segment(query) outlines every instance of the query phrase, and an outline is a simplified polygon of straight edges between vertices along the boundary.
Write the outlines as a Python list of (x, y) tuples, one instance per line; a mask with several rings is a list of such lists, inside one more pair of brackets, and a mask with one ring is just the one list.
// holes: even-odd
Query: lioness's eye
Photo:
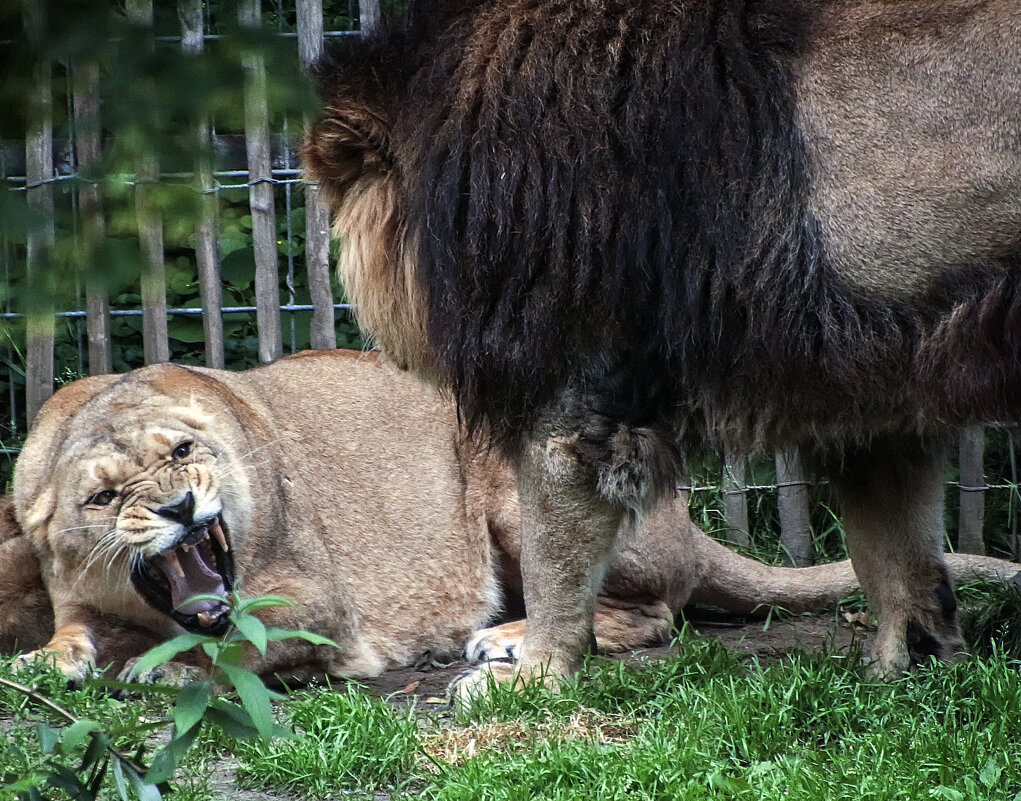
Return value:
[(186, 457), (191, 453), (193, 445), (192, 441), (187, 441), (181, 443), (175, 447), (172, 453), (172, 457), (176, 459), (182, 459)]
[(116, 498), (118, 493), (114, 490), (108, 489), (95, 494), (86, 501), (86, 505), (104, 506), (108, 505)]

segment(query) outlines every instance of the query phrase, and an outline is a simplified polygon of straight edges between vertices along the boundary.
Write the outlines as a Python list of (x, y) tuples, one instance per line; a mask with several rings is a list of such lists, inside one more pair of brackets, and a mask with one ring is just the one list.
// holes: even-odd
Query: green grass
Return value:
[[(624, 674), (618, 665), (598, 665), (589, 679), (570, 687), (561, 698), (550, 699), (561, 721), (584, 713), (622, 728), (627, 720), (634, 734), (608, 743), (592, 735), (594, 724), (553, 737), (543, 727), (542, 704), (537, 697), (515, 711), (525, 716), (536, 736), (508, 743), (490, 734), (496, 745), (448, 771), (446, 777), (423, 788), (419, 797), (431, 799), (674, 799), (678, 798), (821, 799), (1012, 798), (1021, 791), (1021, 746), (1017, 742), (1016, 725), (1021, 709), (1020, 663), (997, 657), (946, 667), (927, 668), (891, 685), (867, 682), (857, 661), (815, 654), (796, 654), (786, 663), (766, 667), (738, 664), (711, 642), (688, 641), (680, 658)], [(514, 722), (489, 707), (490, 721)], [(471, 725), (485, 731), (486, 721), (476, 714)]]
[(356, 788), (364, 792), (395, 785), (408, 775), (418, 748), (418, 730), (413, 711), (397, 712), (381, 700), (366, 696), (352, 687), (342, 691), (318, 690), (293, 693), (282, 705), (284, 723), (299, 734), (295, 739), (274, 741), (268, 745), (256, 740), (237, 742), (234, 751), (239, 763), (237, 773), (239, 783), (245, 787), (285, 791), (310, 798), (322, 798)]
[[(382, 790), (394, 798), (430, 800), (619, 799), (735, 799), (811, 801), (1021, 799), (1021, 662), (999, 650), (952, 666), (931, 665), (891, 684), (868, 681), (856, 655), (797, 653), (770, 665), (740, 658), (712, 639), (684, 633), (675, 658), (631, 664), (594, 658), (584, 676), (554, 694), (536, 684), (517, 694), (504, 690), (460, 713), (396, 708), (351, 688), (296, 691), (277, 706), (278, 718), (298, 732), (294, 740), (235, 741), (224, 735), (204, 737), (177, 779), (178, 798), (199, 801), (216, 797), (207, 778), (218, 755), (234, 755), (239, 785), (288, 797), (365, 799)], [(160, 697), (115, 701), (94, 686), (71, 692), (57, 679), (39, 674), (39, 688), (73, 710), (129, 731), (160, 714)], [(0, 747), (0, 773), (17, 774), (31, 769), (32, 719), (46, 716), (0, 689), (0, 710), (18, 715), (5, 740), (21, 749), (17, 760)]]

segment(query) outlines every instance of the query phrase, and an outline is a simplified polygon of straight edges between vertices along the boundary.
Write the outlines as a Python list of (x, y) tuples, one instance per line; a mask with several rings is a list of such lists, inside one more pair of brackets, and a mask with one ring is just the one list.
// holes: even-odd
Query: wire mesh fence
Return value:
[[(0, 169), (6, 203), (0, 210), (0, 266), (5, 284), (0, 311), (0, 450), (4, 482), (33, 415), (57, 385), (84, 375), (125, 370), (166, 359), (240, 369), (304, 348), (360, 347), (362, 342), (340, 287), (332, 282), (328, 262), (339, 244), (330, 240), (328, 214), (317, 187), (303, 182), (297, 152), (310, 108), (294, 99), (312, 91), (303, 71), (323, 54), (324, 40), (340, 43), (372, 26), (379, 17), (378, 0), (245, 0), (180, 0), (176, 3), (130, 0), (121, 8), (111, 2), (95, 39), (70, 47), (63, 59), (38, 43), (48, 36), (47, 22), (26, 13), (25, 40), (0, 41), (0, 52), (29, 54), (22, 70), (27, 108), (19, 131), (2, 130)], [(746, 543), (762, 516), (756, 495), (766, 493), (784, 551), (793, 565), (812, 562), (820, 485), (803, 470), (798, 452), (787, 452), (750, 464), (739, 454), (724, 454), (714, 478), (685, 488), (721, 507), (719, 530), (738, 544)], [(960, 548), (983, 550), (983, 531), (996, 530), (995, 549), (1018, 553), (1017, 475), (1012, 428), (996, 427), (989, 433), (974, 427), (961, 438), (959, 476), (950, 480), (949, 504)]]

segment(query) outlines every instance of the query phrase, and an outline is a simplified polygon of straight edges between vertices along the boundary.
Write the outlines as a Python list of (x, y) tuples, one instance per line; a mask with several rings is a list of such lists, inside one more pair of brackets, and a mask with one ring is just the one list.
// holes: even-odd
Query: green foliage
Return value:
[[(41, 95), (39, 65), (49, 65), (52, 121), (59, 180), (52, 185), (53, 216), (31, 208), (21, 180), (23, 148), (3, 148), (0, 159), (0, 310), (24, 314), (83, 309), (86, 284), (106, 291), (113, 311), (138, 311), (141, 304), (140, 275), (147, 260), (139, 239), (139, 195), (134, 177), (143, 161), (157, 165), (163, 179), (146, 187), (146, 204), (162, 222), (168, 308), (200, 308), (194, 236), (207, 199), (190, 176), (199, 165), (220, 169), (243, 165), (245, 63), (256, 55), (266, 66), (268, 107), (275, 152), (294, 152), (304, 119), (316, 108), (312, 83), (299, 66), (296, 40), (278, 35), (296, 31), (294, 3), (280, 4), (266, 14), (258, 31), (239, 27), (236, 0), (212, 0), (202, 4), (208, 38), (201, 53), (184, 53), (179, 40), (181, 27), (174, 4), (156, 4), (154, 26), (150, 29), (128, 20), (123, 3), (105, 0), (44, 1), (1, 5), (0, 26), (18, 41), (0, 44), (0, 101), (9, 112), (0, 116), (0, 140), (12, 142), (25, 138)], [(247, 189), (223, 189), (217, 192), (217, 243), (225, 263), (221, 286), (225, 306), (255, 306), (254, 265)], [(275, 186), (281, 299), (303, 306), (310, 302), (304, 260), (305, 210), (301, 184)], [(24, 386), (25, 319), (0, 320), (0, 442), (15, 447), (25, 431)], [(74, 162), (72, 139), (91, 130), (71, 113), (75, 85), (89, 70), (95, 74), (103, 147), (101, 161), (87, 170)], [(54, 352), (55, 373), (62, 382), (85, 375), (85, 320), (59, 319), (56, 326)], [(255, 365), (258, 349), (254, 314), (225, 315), (225, 363), (234, 370)], [(119, 373), (143, 365), (142, 320), (137, 315), (111, 318), (112, 368)], [(205, 363), (201, 316), (172, 315), (169, 322), (170, 359), (184, 363)], [(285, 350), (308, 348), (311, 312), (286, 313), (282, 319)], [(83, 215), (82, 191), (97, 186), (102, 200), (104, 229), (100, 234)], [(340, 1), (325, 3), (326, 26), (333, 30), (351, 29), (350, 4)], [(337, 316), (338, 345), (361, 348), (361, 336), (349, 314)], [(52, 248), (41, 249), (33, 271), (26, 266), (29, 233), (44, 234), (52, 228)], [(197, 132), (206, 122), (235, 154), (228, 165)], [(0, 460), (0, 485), (10, 477), (10, 459)], [(219, 184), (239, 183), (243, 180), (221, 175)]]
[[(27, 678), (36, 680), (30, 686), (0, 675), (0, 686), (12, 692), (0, 695), (2, 707), (23, 712), (31, 701), (56, 714), (64, 728), (55, 728), (42, 720), (35, 725), (40, 756), (33, 760), (30, 751), (16, 741), (9, 744), (6, 762), (0, 762), (6, 786), (0, 788), (0, 798), (37, 799), (45, 783), (80, 801), (94, 801), (112, 774), (114, 787), (121, 800), (157, 801), (171, 789), (170, 782), (207, 723), (233, 738), (259, 737), (264, 741), (292, 737), (291, 731), (275, 723), (271, 701), (279, 696), (267, 689), (259, 677), (240, 663), (248, 644), (265, 656), (268, 643), (296, 637), (318, 645), (337, 646), (330, 640), (314, 633), (266, 627), (253, 613), (261, 609), (291, 605), (289, 600), (271, 595), (246, 600), (235, 594), (230, 597), (230, 627), (222, 639), (187, 632), (151, 649), (136, 662), (132, 675), (139, 676), (198, 646), (211, 659), (210, 677), (178, 687), (155, 687), (144, 684), (102, 681), (86, 684), (84, 707), (97, 706), (108, 713), (94, 718), (77, 716), (55, 700), (74, 696), (60, 676), (43, 664), (25, 667)], [(141, 724), (137, 718), (128, 731), (114, 715), (115, 726), (106, 726), (110, 706), (121, 703), (102, 694), (96, 696), (97, 687), (144, 695), (158, 691), (175, 699), (169, 719), (157, 718), (152, 724)], [(144, 763), (145, 737), (150, 731), (170, 727), (169, 741), (155, 752), (147, 768)], [(71, 768), (65, 759), (81, 754), (77, 766)], [(239, 702), (233, 702), (223, 690), (232, 690)], [(130, 753), (122, 750), (124, 739), (131, 741)], [(83, 706), (82, 698), (73, 698), (76, 706)]]
[[(12, 724), (0, 754), (0, 771), (12, 784), (0, 791), (0, 799), (23, 797), (51, 773), (47, 758), (65, 766), (86, 784), (89, 777), (77, 769), (93, 732), (110, 732), (113, 744), (131, 755), (140, 740), (113, 734), (111, 713), (164, 730), (175, 719), (181, 728), (203, 726), (173, 779), (180, 798), (211, 798), (208, 787), (187, 788), (184, 775), (209, 774), (210, 765), (188, 761), (225, 751), (237, 759), (238, 784), (283, 796), (371, 798), (380, 791), (409, 799), (547, 799), (551, 801), (582, 799), (725, 799), (737, 801), (929, 801), (935, 799), (1018, 798), (1021, 791), (1021, 752), (1015, 725), (1021, 710), (1021, 663), (1000, 653), (950, 666), (932, 664), (888, 684), (868, 680), (857, 654), (797, 653), (769, 665), (737, 657), (715, 641), (684, 632), (675, 657), (632, 664), (593, 658), (584, 676), (555, 694), (536, 683), (518, 696), (503, 690), (466, 714), (434, 713), (364, 697), (358, 689), (313, 688), (296, 692), (279, 702), (280, 719), (295, 733), (286, 741), (257, 738), (254, 724), (235, 730), (244, 740), (209, 722), (214, 689), (197, 684), (174, 696), (174, 711), (161, 717), (143, 695), (126, 705), (90, 686), (72, 693), (49, 674), (37, 673), (39, 688), (100, 726), (82, 725), (71, 736), (48, 722), (49, 732), (30, 724)], [(23, 696), (0, 693), (6, 711), (32, 705)], [(107, 794), (117, 797), (116, 779), (106, 778)], [(74, 755), (62, 753), (61, 742), (73, 747)], [(42, 754), (39, 734), (53, 755)]]

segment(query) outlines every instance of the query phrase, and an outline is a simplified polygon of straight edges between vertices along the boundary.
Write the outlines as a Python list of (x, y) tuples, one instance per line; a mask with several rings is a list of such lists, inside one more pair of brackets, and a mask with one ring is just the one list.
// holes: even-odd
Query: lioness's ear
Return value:
[(34, 535), (37, 530), (48, 522), (54, 512), (56, 496), (55, 491), (51, 488), (46, 488), (29, 506), (22, 517), (21, 526), (23, 531)]

